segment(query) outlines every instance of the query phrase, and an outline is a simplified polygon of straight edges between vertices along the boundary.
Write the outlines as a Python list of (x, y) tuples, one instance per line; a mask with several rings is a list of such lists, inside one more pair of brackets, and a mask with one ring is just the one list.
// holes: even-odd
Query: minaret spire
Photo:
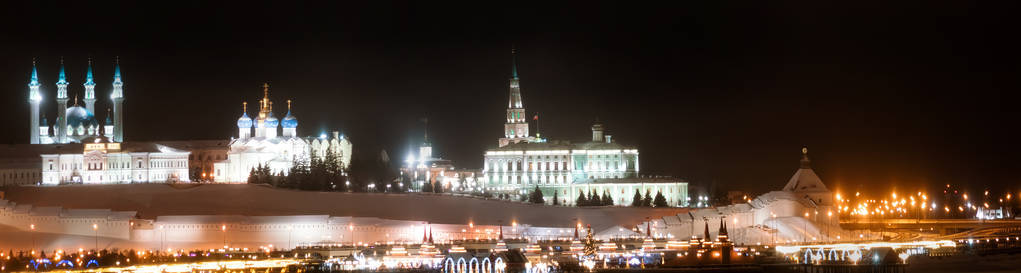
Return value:
[(66, 80), (66, 75), (65, 73), (64, 60), (62, 56), (60, 59), (60, 67), (58, 76), (58, 80), (57, 84), (69, 84)]
[(53, 143), (68, 143), (67, 137), (68, 133), (66, 114), (68, 98), (67, 88), (69, 83), (66, 79), (65, 70), (63, 60), (61, 56), (59, 78), (57, 84), (57, 90), (55, 98), (57, 103), (57, 116), (54, 122), (53, 128), (55, 140), (54, 138)]
[(92, 65), (92, 61), (89, 57), (86, 78), (86, 82), (83, 84), (85, 88), (84, 101), (87, 109), (89, 113), (95, 113), (94, 105), (96, 100), (95, 95), (95, 84), (93, 74)]
[(92, 60), (90, 57), (88, 60), (88, 64), (86, 76), (86, 80), (85, 84), (88, 85), (90, 84), (93, 85), (95, 84), (94, 81), (92, 65)]
[(119, 55), (115, 59), (114, 77), (112, 85), (112, 90), (110, 96), (114, 103), (113, 112), (113, 141), (119, 142), (123, 142), (123, 104), (124, 98), (123, 89), (123, 85), (119, 63)]
[(40, 113), (39, 105), (41, 101), (40, 86), (35, 58), (33, 58), (33, 64), (30, 82), (28, 85), (29, 89), (28, 99), (30, 104), (30, 144), (40, 144), (40, 134), (41, 132), (39, 123)]
[(114, 83), (116, 84), (120, 84), (121, 82), (121, 73), (119, 63), (119, 56), (118, 56), (116, 57), (115, 58), (115, 62), (114, 79)]
[(38, 86), (39, 84), (37, 68), (36, 60), (34, 57), (33, 60), (32, 65), (33, 65), (31, 78), (30, 79), (30, 86), (34, 86), (32, 85)]

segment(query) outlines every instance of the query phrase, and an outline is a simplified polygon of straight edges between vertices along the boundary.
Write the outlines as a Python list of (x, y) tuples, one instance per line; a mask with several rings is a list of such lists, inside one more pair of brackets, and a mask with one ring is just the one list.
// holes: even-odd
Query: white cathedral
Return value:
[(332, 132), (332, 137), (324, 134), (317, 138), (311, 137), (297, 137), (298, 120), (291, 112), (291, 101), (288, 99), (288, 112), (281, 121), (273, 113), (273, 103), (269, 98), (269, 84), (263, 84), (264, 97), (259, 101), (259, 112), (254, 120), (247, 115), (247, 102), (243, 103), (243, 112), (237, 123), (239, 136), (231, 141), (226, 160), (214, 163), (214, 181), (219, 182), (246, 182), (252, 169), (261, 166), (269, 166), (273, 174), (282, 173), (286, 175), (296, 160), (317, 157), (324, 157), (329, 149), (338, 156), (342, 168), (346, 170), (351, 161), (352, 143), (337, 132)]
[(96, 84), (94, 80), (91, 59), (89, 62), (85, 78), (83, 99), (84, 107), (80, 106), (76, 95), (73, 106), (68, 107), (69, 98), (68, 93), (69, 82), (66, 76), (63, 60), (61, 60), (55, 99), (57, 106), (57, 116), (52, 125), (52, 134), (50, 131), (51, 127), (45, 118), (40, 115), (40, 105), (43, 100), (38, 73), (34, 61), (29, 85), (30, 120), (30, 144), (79, 143), (91, 138), (103, 137), (112, 142), (123, 142), (123, 105), (124, 99), (119, 62), (115, 62), (115, 67), (110, 95), (112, 103), (112, 113), (108, 112), (105, 121), (101, 123), (96, 120), (95, 109), (96, 97), (95, 90)]

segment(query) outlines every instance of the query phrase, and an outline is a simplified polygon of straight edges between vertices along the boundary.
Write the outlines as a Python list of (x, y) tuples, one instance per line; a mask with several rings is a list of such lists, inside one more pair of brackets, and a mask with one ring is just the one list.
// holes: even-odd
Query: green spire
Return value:
[(114, 83), (118, 83), (116, 84), (122, 83), (121, 78), (121, 73), (119, 63), (119, 56), (115, 57), (115, 62), (114, 79)]
[(60, 62), (60, 67), (57, 84), (67, 84), (66, 78), (64, 64), (62, 56)]
[(85, 85), (95, 85), (93, 78), (92, 62), (91, 57), (88, 62), (88, 66), (87, 70), (86, 81), (84, 84)]
[(36, 62), (34, 58), (33, 60), (33, 64), (32, 73), (30, 81), (29, 86), (39, 86), (38, 73), (37, 74)]
[(512, 78), (514, 79), (518, 79), (518, 75), (516, 67), (516, 51), (512, 46)]

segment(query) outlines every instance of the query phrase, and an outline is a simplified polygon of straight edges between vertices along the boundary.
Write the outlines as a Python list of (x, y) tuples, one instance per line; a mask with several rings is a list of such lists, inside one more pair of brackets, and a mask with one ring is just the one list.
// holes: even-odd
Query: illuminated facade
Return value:
[(613, 142), (610, 136), (603, 136), (603, 126), (598, 123), (593, 126), (593, 141), (578, 144), (557, 141), (549, 142), (522, 142), (488, 150), (485, 155), (483, 171), (490, 187), (504, 190), (523, 187), (542, 186), (561, 186), (592, 179), (616, 179), (637, 177), (639, 170), (639, 151), (635, 148)]
[(660, 191), (666, 196), (670, 204), (676, 206), (687, 206), (687, 182), (675, 179), (657, 179), (639, 178), (639, 152), (636, 147), (619, 144), (609, 135), (604, 134), (604, 125), (598, 122), (591, 126), (592, 136), (591, 141), (572, 143), (568, 141), (551, 141), (529, 133), (529, 124), (524, 108), (515, 58), (512, 62), (512, 75), (509, 82), (509, 99), (503, 137), (499, 138), (498, 147), (486, 150), (480, 180), (487, 190), (500, 192), (523, 193), (537, 186), (544, 191), (547, 202), (551, 202), (553, 193), (557, 192), (562, 204), (572, 204), (579, 190), (594, 190), (601, 194), (605, 191), (611, 195), (617, 204), (630, 203), (634, 190), (651, 191), (653, 195)]
[(214, 163), (214, 182), (246, 182), (252, 169), (261, 166), (268, 166), (274, 174), (286, 174), (293, 165), (296, 160), (305, 160), (314, 157), (325, 157), (328, 150), (337, 155), (341, 166), (345, 169), (349, 166), (352, 146), (350, 142), (337, 132), (333, 132), (331, 139), (324, 134), (316, 138), (309, 137), (303, 138), (297, 136), (298, 121), (291, 111), (291, 101), (288, 99), (288, 111), (283, 120), (276, 119), (273, 112), (273, 104), (268, 95), (269, 88), (268, 84), (263, 84), (264, 97), (259, 101), (259, 112), (254, 120), (247, 115), (247, 103), (243, 103), (243, 112), (237, 123), (239, 134), (237, 139), (233, 139), (229, 145), (226, 160)]
[(123, 84), (120, 71), (119, 62), (115, 63), (111, 94), (112, 111), (107, 113), (105, 121), (101, 123), (97, 119), (95, 113), (95, 104), (96, 100), (95, 91), (96, 84), (94, 80), (91, 59), (87, 67), (83, 99), (84, 107), (79, 105), (77, 95), (72, 106), (68, 108), (68, 83), (65, 71), (62, 59), (56, 85), (57, 89), (55, 99), (57, 106), (57, 117), (53, 122), (52, 127), (40, 113), (40, 104), (43, 99), (40, 89), (41, 85), (35, 63), (33, 65), (29, 88), (30, 118), (30, 144), (70, 143), (81, 143), (83, 139), (102, 136), (114, 142), (123, 142)]
[(504, 137), (499, 139), (499, 146), (502, 147), (510, 144), (535, 141), (538, 139), (529, 135), (529, 126), (522, 98), (519, 79), (516, 67), (516, 59), (515, 52), (512, 48), (512, 75), (509, 81), (509, 99), (506, 117), (506, 122), (504, 126)]
[(41, 154), (42, 184), (47, 185), (70, 184), (104, 184), (127, 183), (154, 183), (185, 182), (189, 181), (188, 170), (188, 159), (191, 152), (175, 149), (161, 144), (143, 142), (135, 143), (104, 142), (98, 141), (93, 143), (84, 143), (78, 153)]
[[(429, 183), (431, 187), (439, 187), (440, 188), (432, 190), (446, 192), (450, 191), (459, 192), (471, 192), (480, 191), (484, 189), (477, 176), (477, 170), (473, 170), (457, 169), (451, 160), (440, 158), (433, 153), (433, 149), (426, 132), (423, 143), (419, 147), (417, 156), (414, 154), (409, 154), (405, 160), (405, 164), (400, 169), (400, 183), (404, 183), (412, 190), (422, 190), (426, 183)], [(404, 184), (399, 184), (398, 186), (404, 187)]]

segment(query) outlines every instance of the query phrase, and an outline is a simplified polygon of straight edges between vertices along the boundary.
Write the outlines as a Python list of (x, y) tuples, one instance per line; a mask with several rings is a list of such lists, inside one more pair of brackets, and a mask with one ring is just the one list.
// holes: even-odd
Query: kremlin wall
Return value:
[[(284, 246), (386, 242), (421, 242), (428, 231), (438, 241), (469, 239), (496, 239), (499, 235), (537, 240), (574, 238), (577, 222), (592, 226), (596, 239), (647, 236), (669, 240), (684, 240), (702, 235), (703, 226), (719, 231), (721, 223), (726, 222), (731, 240), (738, 244), (835, 239), (845, 232), (839, 228), (837, 216), (829, 214), (833, 203), (825, 186), (810, 167), (806, 149), (800, 167), (783, 189), (758, 196), (748, 203), (702, 209), (610, 207), (572, 207), (540, 205), (448, 195), (416, 194), (360, 194), (293, 191), (257, 185), (199, 185), (179, 186), (154, 184), (12, 188), (0, 202), (0, 224), (18, 231), (76, 236), (94, 236), (123, 247), (151, 247), (201, 248), (228, 245), (243, 247), (256, 247), (268, 244)], [(74, 245), (52, 245), (52, 247), (78, 248)], [(216, 215), (209, 214), (212, 208), (216, 208)]]

